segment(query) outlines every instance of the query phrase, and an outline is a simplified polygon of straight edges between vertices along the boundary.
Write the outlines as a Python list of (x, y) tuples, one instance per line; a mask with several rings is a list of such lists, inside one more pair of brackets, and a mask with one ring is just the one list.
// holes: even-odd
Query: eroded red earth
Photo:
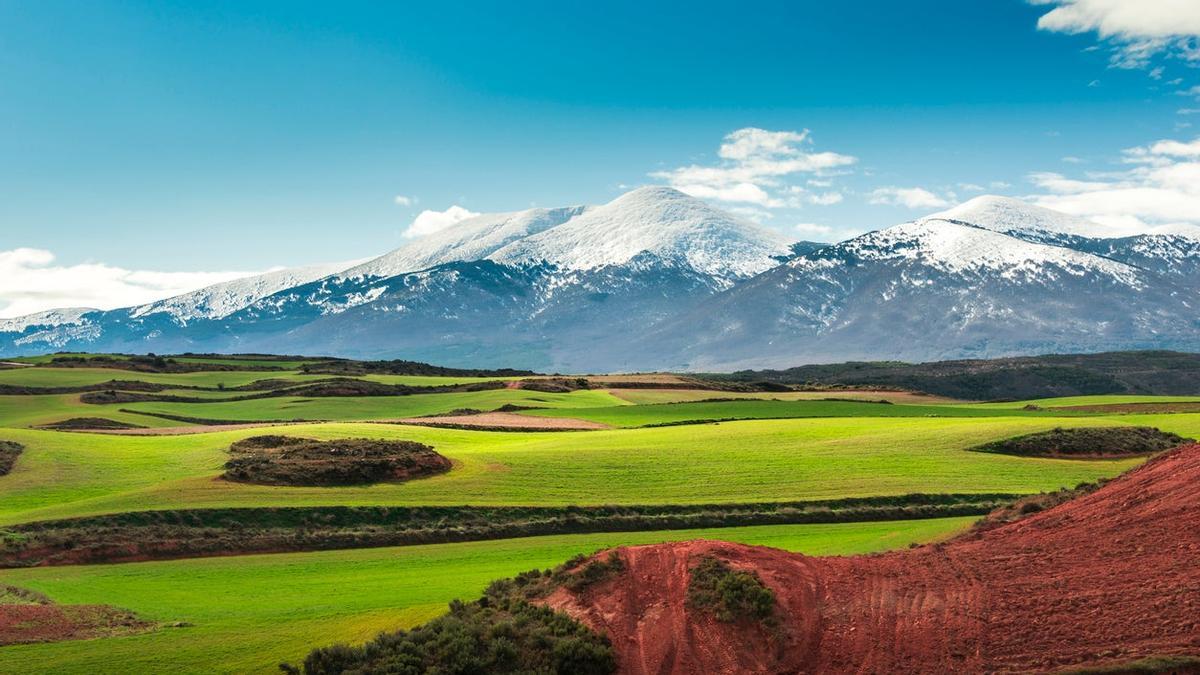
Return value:
[[(623, 673), (655, 675), (702, 673), (928, 673), (1041, 672), (1130, 661), (1149, 656), (1200, 655), (1200, 444), (1173, 450), (1090, 494), (1018, 522), (942, 544), (874, 556), (814, 558), (773, 549), (706, 541), (623, 548), (624, 572), (577, 595), (560, 588), (547, 601), (611, 637)], [(686, 605), (689, 570), (704, 554), (722, 558), (736, 568), (754, 570), (777, 598), (777, 625), (720, 622), (704, 610)]]

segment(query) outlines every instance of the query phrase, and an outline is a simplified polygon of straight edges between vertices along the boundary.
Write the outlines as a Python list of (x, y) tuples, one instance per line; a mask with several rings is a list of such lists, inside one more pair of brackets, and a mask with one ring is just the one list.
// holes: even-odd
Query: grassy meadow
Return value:
[(271, 673), (280, 661), (299, 661), (315, 645), (333, 642), (364, 642), (382, 631), (410, 626), (440, 614), (451, 599), (475, 599), (490, 581), (530, 569), (551, 567), (577, 554), (615, 546), (703, 538), (729, 540), (821, 555), (842, 555), (866, 553), (942, 538), (967, 527), (973, 518), (944, 519), (857, 524), (805, 525), (542, 537), (500, 541), (155, 562), (0, 571), (0, 582), (40, 591), (63, 603), (112, 603), (162, 623), (187, 622), (188, 628), (164, 628), (145, 634), (93, 640), (0, 647), (0, 673), (28, 673), (33, 663), (40, 672), (92, 674), (142, 672), (203, 673)]
[[(0, 439), (25, 446), (9, 475), (0, 476), (0, 542), (9, 528), (38, 521), (152, 510), (340, 506), (552, 506), (742, 504), (921, 494), (1037, 493), (1119, 475), (1144, 459), (1047, 459), (972, 452), (970, 448), (990, 441), (1067, 426), (1142, 425), (1200, 438), (1200, 413), (1112, 414), (1076, 406), (1200, 401), (1200, 397), (1095, 396), (979, 404), (895, 391), (762, 392), (628, 386), (638, 376), (622, 376), (622, 389), (596, 388), (557, 393), (514, 387), (394, 396), (313, 397), (276, 396), (236, 402), (228, 388), (270, 379), (296, 383), (330, 378), (296, 371), (309, 361), (190, 357), (179, 362), (284, 369), (158, 373), (94, 367), (55, 368), (44, 358), (21, 359), (35, 365), (0, 369), (0, 386), (82, 388), (118, 379), (172, 387), (161, 394), (200, 398), (202, 402), (150, 401), (86, 404), (79, 392), (0, 396)], [(410, 626), (435, 616), (454, 598), (473, 599), (490, 580), (607, 547), (703, 537), (766, 545), (823, 556), (867, 553), (945, 538), (969, 526), (975, 517), (918, 520), (561, 535), (447, 544), (0, 570), (0, 583), (43, 592), (57, 602), (109, 604), (125, 608), (164, 626), (145, 634), (0, 647), (0, 673), (209, 672), (274, 672), (279, 661), (299, 661), (309, 649), (336, 641), (363, 642), (381, 631)], [(430, 446), (453, 462), (450, 472), (410, 482), (337, 487), (270, 486), (228, 482), (219, 478), (233, 441), (269, 433), (326, 440), (357, 437), (416, 441)], [(585, 419), (611, 428), (593, 431), (515, 431), (454, 429), (379, 422), (467, 410), (491, 411), (509, 405), (534, 423), (541, 418)], [(100, 418), (146, 427), (138, 436), (36, 428), (75, 418)], [(415, 386), (460, 385), (501, 378), (375, 374), (359, 379)], [(189, 419), (247, 423), (289, 419), (307, 422), (263, 429), (194, 425)], [(190, 426), (182, 435), (152, 435), (156, 428)]]

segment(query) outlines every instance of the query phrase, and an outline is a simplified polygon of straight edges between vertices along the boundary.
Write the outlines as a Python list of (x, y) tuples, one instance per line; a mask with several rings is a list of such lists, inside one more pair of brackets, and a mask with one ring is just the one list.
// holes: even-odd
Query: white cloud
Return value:
[(951, 203), (946, 199), (920, 187), (905, 188), (888, 186), (876, 189), (869, 193), (868, 197), (870, 204), (882, 204), (902, 206), (913, 209), (922, 208), (934, 208), (947, 206)]
[(819, 205), (831, 205), (839, 203), (844, 200), (844, 195), (838, 192), (823, 192), (825, 193), (810, 195), (809, 200), (812, 204)]
[(395, 205), (407, 207), (414, 205), (417, 201), (416, 197), (411, 197), (404, 195), (396, 195), (394, 198)]
[(1079, 157), (1073, 156), (1065, 156), (1061, 158), (1061, 162), (1072, 164), (1081, 164), (1087, 161)]
[(832, 228), (826, 225), (811, 223), (798, 223), (794, 229), (802, 235), (809, 236), (827, 236), (834, 232)]
[(1086, 174), (1084, 179), (1069, 178), (1057, 173), (1041, 172), (1030, 174), (1029, 180), (1047, 192), (1030, 197), (1037, 203), (1046, 207), (1085, 217), (1111, 227), (1120, 234), (1127, 235), (1188, 226), (1200, 226), (1200, 138), (1189, 141), (1167, 139), (1125, 150), (1120, 159), (1126, 168), (1111, 172)]
[(17, 248), (0, 252), (0, 316), (8, 318), (56, 308), (73, 307), (89, 307), (99, 309), (111, 309), (142, 304), (192, 291), (210, 285), (255, 274), (251, 272), (166, 272), (126, 269), (101, 263), (86, 263), (71, 265), (55, 265), (55, 255), (46, 249)]
[(779, 194), (789, 191), (784, 178), (798, 174), (821, 174), (856, 163), (856, 158), (833, 152), (812, 152), (807, 147), (811, 142), (808, 131), (773, 131), (756, 128), (743, 128), (727, 134), (717, 152), (720, 161), (715, 165), (692, 165), (651, 173), (652, 177), (665, 181), (673, 187), (693, 196), (738, 204), (749, 204), (764, 208), (795, 207), (800, 203)]
[(447, 228), (463, 220), (479, 215), (478, 213), (472, 212), (458, 205), (452, 205), (444, 211), (423, 210), (403, 233), (405, 238), (413, 238), (427, 235)]
[(1112, 44), (1111, 66), (1121, 68), (1146, 68), (1153, 57), (1161, 53), (1167, 53), (1191, 61), (1200, 60), (1200, 50), (1193, 39), (1200, 35), (1200, 4), (1194, 0), (1031, 0), (1031, 4), (1054, 6), (1038, 19), (1038, 26), (1041, 30), (1073, 34), (1095, 32), (1099, 38)]

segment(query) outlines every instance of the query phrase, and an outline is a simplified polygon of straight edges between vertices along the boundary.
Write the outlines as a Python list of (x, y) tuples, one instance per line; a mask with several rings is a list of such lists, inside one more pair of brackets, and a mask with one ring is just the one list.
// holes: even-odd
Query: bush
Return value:
[(1073, 457), (1103, 457), (1150, 454), (1177, 447), (1193, 440), (1150, 427), (1128, 427), (1058, 428), (1048, 431), (1019, 436), (974, 447), (973, 451), (1028, 456)]
[(9, 473), (15, 464), (18, 457), (22, 452), (24, 448), (21, 444), (10, 441), (0, 441), (0, 477)]
[(308, 655), (300, 668), (286, 664), (280, 665), (284, 672), (317, 675), (385, 673), (399, 675), (422, 675), (428, 673), (552, 673), (577, 675), (604, 675), (616, 671), (615, 655), (608, 640), (565, 614), (529, 602), (528, 597), (546, 592), (550, 588), (549, 576), (535, 570), (491, 585), (480, 600), (473, 603), (452, 602), (447, 614), (411, 630), (383, 634), (362, 646), (335, 645), (315, 650)]
[(710, 611), (721, 621), (732, 622), (748, 619), (763, 622), (771, 621), (774, 617), (775, 599), (773, 592), (765, 586), (759, 577), (753, 572), (735, 570), (723, 561), (707, 555), (691, 571), (688, 589), (688, 604), (693, 607)]
[(234, 481), (273, 485), (322, 486), (365, 484), (384, 481), (397, 481), (428, 476), (448, 471), (451, 467), (450, 461), (428, 446), (410, 441), (384, 441), (369, 439), (342, 439), (327, 441), (272, 435), (246, 438), (230, 446), (231, 458), (225, 465), (224, 478)]

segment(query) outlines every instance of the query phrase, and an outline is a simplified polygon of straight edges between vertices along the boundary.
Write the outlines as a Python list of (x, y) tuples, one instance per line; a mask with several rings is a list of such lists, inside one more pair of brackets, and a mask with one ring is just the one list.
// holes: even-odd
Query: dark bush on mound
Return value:
[(225, 465), (224, 479), (234, 481), (273, 485), (316, 486), (354, 485), (388, 481), (401, 481), (443, 473), (451, 468), (451, 462), (426, 445), (409, 441), (386, 441), (370, 439), (340, 439), (328, 441), (273, 435), (251, 437), (234, 443), (230, 447), (231, 458)]
[(707, 555), (691, 570), (688, 588), (688, 602), (690, 606), (711, 611), (720, 621), (731, 622), (747, 619), (766, 622), (773, 618), (775, 606), (775, 596), (753, 572), (735, 570), (723, 561)]
[(280, 666), (285, 672), (312, 675), (356, 674), (423, 675), (429, 673), (553, 673), (565, 675), (603, 675), (616, 671), (615, 656), (608, 640), (565, 614), (529, 602), (548, 593), (569, 574), (563, 566), (553, 572), (532, 571), (490, 585), (481, 599), (473, 603), (451, 602), (449, 613), (411, 630), (382, 634), (372, 641), (359, 647), (336, 645), (315, 650), (308, 655), (300, 668), (285, 664)]
[(80, 429), (84, 430), (107, 429), (131, 429), (146, 428), (139, 425), (117, 421), (108, 418), (94, 417), (75, 417), (40, 426), (39, 428), (58, 430), (65, 430)]
[(1109, 457), (1151, 454), (1179, 446), (1192, 440), (1150, 427), (1097, 427), (1093, 428), (1057, 428), (1050, 431), (1019, 436), (974, 447), (973, 451), (1028, 456), (1055, 457)]
[(0, 476), (8, 474), (14, 466), (17, 459), (25, 447), (15, 442), (7, 441), (0, 441)]

